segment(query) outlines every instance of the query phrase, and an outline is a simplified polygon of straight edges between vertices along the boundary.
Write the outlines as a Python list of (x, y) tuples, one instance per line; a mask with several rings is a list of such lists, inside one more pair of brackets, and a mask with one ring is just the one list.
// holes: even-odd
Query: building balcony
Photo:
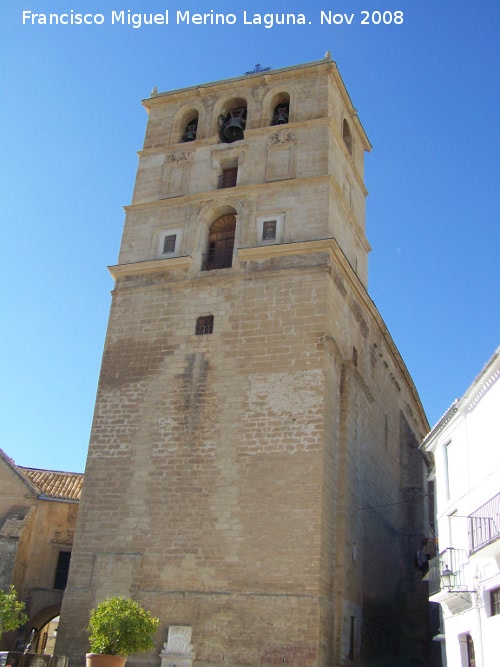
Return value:
[(207, 271), (224, 268), (228, 268), (232, 267), (233, 251), (232, 247), (230, 250), (216, 251), (211, 251), (203, 255), (202, 270)]
[(429, 597), (432, 602), (445, 603), (451, 613), (459, 613), (471, 607), (473, 603), (475, 590), (473, 589), (472, 574), (466, 550), (451, 548), (447, 548), (437, 556), (429, 561), (429, 571), (427, 576), (429, 583)]
[[(499, 493), (473, 512), (468, 518), (469, 546), (469, 554), (471, 555), (499, 540), (500, 536), (500, 493)], [(493, 549), (496, 552), (487, 555), (500, 555), (500, 542), (497, 543), (497, 549)], [(487, 551), (492, 551), (491, 547)]]
[(467, 555), (465, 551), (460, 549), (448, 548), (429, 561), (429, 571), (428, 575), (429, 585), (429, 596), (435, 595), (443, 590), (450, 590), (451, 588), (466, 587), (464, 571), (468, 561)]

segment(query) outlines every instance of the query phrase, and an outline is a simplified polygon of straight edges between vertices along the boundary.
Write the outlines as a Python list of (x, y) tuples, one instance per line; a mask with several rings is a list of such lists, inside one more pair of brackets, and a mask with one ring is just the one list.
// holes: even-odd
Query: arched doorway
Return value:
[(18, 643), (15, 650), (25, 650), (29, 644), (29, 652), (49, 655), (53, 655), (55, 647), (55, 643), (59, 621), (60, 609), (60, 605), (51, 605), (42, 609), (31, 618), (27, 623), (22, 637), (18, 637)]
[(34, 652), (49, 655), (54, 655), (59, 621), (59, 616), (57, 616), (45, 623), (38, 633), (37, 637), (36, 646), (33, 647)]
[(232, 263), (236, 224), (236, 219), (234, 214), (225, 214), (216, 219), (210, 228), (208, 238), (207, 251), (204, 257), (203, 270), (211, 270), (231, 267)]

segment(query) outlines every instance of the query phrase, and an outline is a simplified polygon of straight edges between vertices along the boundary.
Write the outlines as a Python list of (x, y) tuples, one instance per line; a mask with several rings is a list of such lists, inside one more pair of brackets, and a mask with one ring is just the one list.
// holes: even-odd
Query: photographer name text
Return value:
[(355, 24), (366, 25), (402, 25), (404, 21), (404, 12), (399, 10), (363, 10), (353, 13), (337, 13), (330, 10), (321, 10), (314, 20), (303, 13), (267, 13), (263, 14), (244, 11), (240, 14), (211, 12), (205, 13), (194, 13), (188, 10), (171, 10), (167, 9), (160, 13), (139, 13), (129, 10), (111, 11), (106, 15), (102, 13), (80, 13), (73, 10), (61, 13), (36, 13), (29, 10), (22, 10), (22, 25), (59, 26), (87, 26), (109, 24), (116, 26), (126, 26), (136, 29), (148, 26), (233, 26), (237, 25), (250, 26), (258, 26), (268, 29), (284, 26), (304, 26), (316, 24), (328, 26), (349, 25)]

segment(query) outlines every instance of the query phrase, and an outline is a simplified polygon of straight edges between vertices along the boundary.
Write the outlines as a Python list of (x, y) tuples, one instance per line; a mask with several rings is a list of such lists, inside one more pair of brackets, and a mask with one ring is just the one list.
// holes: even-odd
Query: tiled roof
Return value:
[(17, 470), (35, 486), (41, 493), (50, 498), (65, 500), (74, 500), (79, 501), (80, 499), (84, 475), (81, 473), (73, 473), (27, 468), (20, 466), (16, 466)]

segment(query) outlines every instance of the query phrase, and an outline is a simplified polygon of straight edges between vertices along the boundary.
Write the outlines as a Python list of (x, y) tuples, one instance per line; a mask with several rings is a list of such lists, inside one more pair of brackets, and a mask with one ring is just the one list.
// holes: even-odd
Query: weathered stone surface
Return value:
[[(365, 195), (362, 154), (370, 147), (334, 64), (327, 61), (161, 95), (148, 100), (149, 120), (132, 203), (127, 212), (101, 373), (73, 560), (57, 646), (78, 661), (86, 650), (84, 626), (91, 607), (106, 594), (134, 595), (162, 620), (154, 653), (138, 662), (158, 665), (162, 641), (170, 626), (190, 626), (195, 666), (282, 665), (312, 667), (361, 664), (362, 655), (402, 660), (408, 651), (399, 628), (404, 612), (399, 596), (408, 586), (410, 540), (423, 529), (423, 516), (404, 514), (400, 506), (411, 498), (407, 487), (423, 484), (421, 461), (404, 453), (411, 445), (408, 431), (422, 437), (428, 426), (412, 381), (366, 289), (369, 245), (365, 235)], [(231, 266), (203, 272), (202, 256), (209, 252), (209, 229), (217, 217), (232, 214), (237, 218)], [(224, 145), (217, 135), (217, 117), (235, 98), (248, 101), (247, 127), (244, 140)], [(171, 159), (185, 150), (179, 143), (190, 108), (199, 114), (197, 138), (189, 144), (189, 159)], [(286, 94), (290, 100), (289, 126), (269, 126), (274, 106)], [(217, 190), (221, 169), (238, 167), (236, 187)], [(213, 333), (195, 336), (196, 319), (212, 315)], [(278, 220), (276, 240), (263, 239), (264, 220)], [(176, 248), (163, 258), (161, 239), (176, 234)], [(352, 132), (349, 147), (341, 134), (346, 119)], [(260, 95), (252, 96), (257, 83), (266, 83)]]

